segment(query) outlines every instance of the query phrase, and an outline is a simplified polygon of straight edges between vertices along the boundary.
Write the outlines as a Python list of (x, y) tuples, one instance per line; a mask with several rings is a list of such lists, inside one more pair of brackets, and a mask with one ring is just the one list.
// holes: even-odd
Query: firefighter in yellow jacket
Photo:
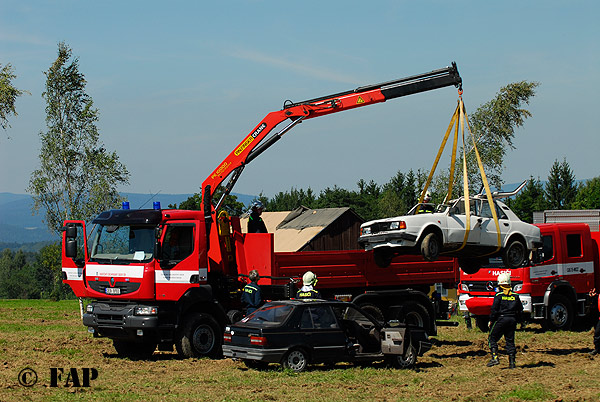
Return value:
[(521, 322), (521, 315), (523, 307), (518, 294), (513, 292), (511, 288), (511, 283), (510, 274), (506, 273), (501, 273), (498, 277), (498, 284), (501, 291), (495, 295), (491, 310), (490, 319), (491, 323), (489, 339), (489, 346), (492, 354), (492, 358), (487, 364), (488, 368), (499, 364), (498, 353), (498, 342), (503, 335), (505, 339), (506, 349), (509, 358), (509, 369), (515, 368), (515, 361), (516, 349), (514, 341), (517, 322)]
[(311, 271), (307, 271), (303, 276), (303, 287), (297, 291), (296, 299), (320, 299), (321, 297), (320, 292), (313, 288), (317, 282), (317, 278), (315, 274)]

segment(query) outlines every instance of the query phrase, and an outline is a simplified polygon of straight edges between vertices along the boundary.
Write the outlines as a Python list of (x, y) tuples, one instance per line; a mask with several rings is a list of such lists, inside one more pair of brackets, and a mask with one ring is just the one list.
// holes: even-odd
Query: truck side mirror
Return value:
[(160, 260), (162, 259), (162, 244), (161, 244), (159, 239), (157, 239), (155, 243), (154, 249), (154, 253), (155, 259)]
[(67, 239), (76, 239), (77, 237), (77, 228), (75, 225), (71, 224), (70, 224), (63, 229), (65, 230)]
[[(67, 232), (67, 237), (65, 243), (65, 255), (66, 257), (75, 259), (77, 256), (77, 241), (75, 237), (69, 237)], [(76, 230), (73, 226), (74, 228), (76, 233)]]

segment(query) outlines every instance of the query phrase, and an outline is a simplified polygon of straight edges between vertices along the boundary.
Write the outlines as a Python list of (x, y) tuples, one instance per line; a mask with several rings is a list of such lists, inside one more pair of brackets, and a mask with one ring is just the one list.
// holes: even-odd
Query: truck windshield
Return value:
[(89, 254), (92, 261), (101, 262), (109, 262), (113, 263), (118, 262), (139, 262), (150, 261), (153, 257), (154, 244), (155, 240), (154, 233), (155, 226), (149, 225), (96, 225), (90, 237), (91, 241), (88, 243), (90, 247)]

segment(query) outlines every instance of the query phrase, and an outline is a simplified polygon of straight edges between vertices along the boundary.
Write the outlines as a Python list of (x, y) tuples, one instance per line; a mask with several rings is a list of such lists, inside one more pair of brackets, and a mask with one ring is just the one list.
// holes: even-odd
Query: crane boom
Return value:
[[(212, 216), (221, 204), (225, 196), (229, 194), (245, 166), (277, 141), (288, 131), (300, 122), (304, 120), (378, 103), (384, 102), (391, 99), (440, 88), (453, 85), (461, 89), (462, 81), (455, 62), (451, 66), (425, 73), (372, 85), (363, 86), (352, 90), (294, 103), (286, 101), (282, 110), (269, 113), (218, 166), (205, 180), (202, 185), (202, 206), (208, 228), (212, 220)], [(214, 192), (219, 185), (231, 174), (231, 178), (225, 189), (224, 193), (215, 208), (212, 203)], [(289, 119), (290, 123), (279, 132), (265, 140), (269, 133), (282, 122)]]

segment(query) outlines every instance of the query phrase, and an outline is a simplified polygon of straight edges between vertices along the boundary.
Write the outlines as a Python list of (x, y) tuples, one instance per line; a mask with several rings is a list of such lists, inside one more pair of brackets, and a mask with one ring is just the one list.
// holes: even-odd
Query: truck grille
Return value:
[[(499, 286), (497, 281), (471, 281), (462, 283), (467, 285), (469, 289), (469, 292), (488, 292), (495, 293), (495, 289)], [(523, 283), (520, 281), (512, 281), (510, 285), (514, 288), (515, 285)]]
[[(138, 290), (140, 286), (140, 283), (130, 282), (116, 282), (114, 288), (120, 288), (120, 294), (126, 294), (134, 292)], [(106, 289), (111, 287), (108, 281), (88, 281), (89, 285), (94, 291), (105, 294), (106, 293)]]

